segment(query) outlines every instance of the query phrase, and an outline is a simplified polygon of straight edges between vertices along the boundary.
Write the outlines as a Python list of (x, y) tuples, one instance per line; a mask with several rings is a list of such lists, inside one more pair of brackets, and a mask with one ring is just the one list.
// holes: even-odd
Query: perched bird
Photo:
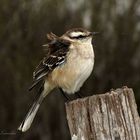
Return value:
[(94, 63), (94, 53), (92, 43), (92, 39), (95, 32), (90, 32), (85, 29), (81, 28), (75, 28), (68, 31), (61, 36), (59, 37), (52, 33), (48, 34), (47, 36), (50, 41), (49, 43), (45, 45), (48, 51), (47, 55), (44, 58), (39, 64), (35, 70), (33, 74), (33, 83), (31, 87), (30, 86), (30, 90), (34, 88), (38, 83), (42, 82), (42, 87), (41, 87), (39, 96), (35, 101), (25, 118), (21, 124), (18, 129), (19, 130), (23, 132), (27, 131), (30, 127), (33, 120), (38, 110), (40, 105), (43, 100), (51, 91), (52, 90), (57, 87), (62, 89), (62, 91), (68, 94), (73, 94), (77, 92), (90, 75), (93, 69)]

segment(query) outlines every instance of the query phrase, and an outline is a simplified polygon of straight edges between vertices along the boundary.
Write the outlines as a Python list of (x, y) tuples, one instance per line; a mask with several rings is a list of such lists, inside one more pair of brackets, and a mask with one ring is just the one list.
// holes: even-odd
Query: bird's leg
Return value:
[(59, 88), (64, 98), (68, 101), (72, 100), (71, 99), (61, 88)]
[(78, 98), (83, 98), (84, 96), (80, 94), (82, 93), (78, 92), (76, 94)]

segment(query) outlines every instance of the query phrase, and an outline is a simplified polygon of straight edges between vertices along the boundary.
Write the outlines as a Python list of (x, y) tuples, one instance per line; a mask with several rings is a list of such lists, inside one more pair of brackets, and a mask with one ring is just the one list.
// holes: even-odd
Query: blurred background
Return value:
[[(4, 132), (14, 131), (19, 125), (25, 116), (35, 97), (37, 91), (28, 92), (28, 88), (32, 81), (32, 72), (44, 55), (42, 45), (47, 43), (46, 33), (53, 32), (57, 35), (62, 35), (66, 30), (77, 27), (83, 27), (93, 31), (97, 31), (101, 33), (93, 39), (94, 48), (96, 57), (94, 70), (91, 77), (86, 82), (80, 91), (85, 96), (101, 93), (104, 93), (108, 91), (112, 88), (117, 88), (126, 85), (134, 90), (139, 112), (140, 110), (140, 31), (140, 0), (110, 0), (106, 1), (98, 0), (19, 0), (0, 0), (0, 131), (6, 131)], [(44, 101), (36, 117), (30, 130), (23, 134), (17, 139), (24, 140), (70, 140), (70, 135), (66, 120), (64, 103), (65, 101), (59, 90), (55, 89)], [(0, 135), (0, 140), (14, 140), (16, 139), (14, 135), (7, 136)]]

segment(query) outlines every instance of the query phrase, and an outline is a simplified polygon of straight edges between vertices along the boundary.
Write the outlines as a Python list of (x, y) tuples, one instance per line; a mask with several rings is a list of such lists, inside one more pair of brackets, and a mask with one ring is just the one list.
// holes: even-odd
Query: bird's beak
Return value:
[(100, 34), (100, 32), (91, 32), (91, 35), (94, 36)]

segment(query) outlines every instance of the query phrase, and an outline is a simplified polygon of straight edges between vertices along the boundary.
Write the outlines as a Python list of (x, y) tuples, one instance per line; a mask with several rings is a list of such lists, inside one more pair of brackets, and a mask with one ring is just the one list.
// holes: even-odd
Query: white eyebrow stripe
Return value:
[(71, 37), (77, 37), (81, 35), (84, 35), (84, 33), (80, 32), (73, 32), (69, 35), (71, 35)]

